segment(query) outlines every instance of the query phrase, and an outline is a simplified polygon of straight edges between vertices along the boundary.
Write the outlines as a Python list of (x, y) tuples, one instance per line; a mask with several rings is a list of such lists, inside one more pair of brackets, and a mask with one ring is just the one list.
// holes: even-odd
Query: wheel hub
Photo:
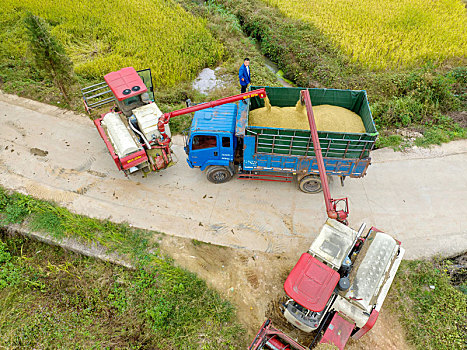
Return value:
[(311, 181), (307, 181), (303, 186), (306, 191), (312, 192), (318, 190), (320, 188), (320, 184), (319, 181), (313, 180), (309, 180)]
[(213, 176), (213, 178), (217, 181), (221, 181), (225, 179), (226, 178), (226, 174), (224, 172), (220, 171), (218, 172), (216, 172)]

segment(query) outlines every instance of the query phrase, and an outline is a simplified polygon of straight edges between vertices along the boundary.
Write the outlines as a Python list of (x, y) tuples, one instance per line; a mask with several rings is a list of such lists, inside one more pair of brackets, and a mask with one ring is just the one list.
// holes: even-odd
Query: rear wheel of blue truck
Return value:
[(232, 174), (230, 170), (226, 167), (222, 166), (212, 166), (207, 169), (206, 175), (208, 180), (213, 183), (218, 184), (227, 182), (232, 178)]
[(316, 175), (307, 175), (300, 180), (298, 185), (300, 190), (305, 193), (318, 193), (322, 191), (322, 184), (320, 178), (315, 176)]

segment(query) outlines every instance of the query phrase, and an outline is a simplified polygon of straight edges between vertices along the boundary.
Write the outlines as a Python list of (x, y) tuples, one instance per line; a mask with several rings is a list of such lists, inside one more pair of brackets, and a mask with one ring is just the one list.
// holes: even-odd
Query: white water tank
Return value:
[(117, 155), (122, 158), (135, 152), (142, 149), (135, 140), (130, 133), (129, 129), (121, 119), (119, 114), (114, 112), (110, 112), (105, 115), (101, 123), (106, 127), (108, 135)]

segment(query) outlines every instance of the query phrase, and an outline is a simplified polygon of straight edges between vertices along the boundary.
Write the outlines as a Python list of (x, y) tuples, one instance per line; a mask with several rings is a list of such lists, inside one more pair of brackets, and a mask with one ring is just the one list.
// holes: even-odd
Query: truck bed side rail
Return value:
[[(313, 143), (310, 132), (305, 130), (292, 130), (255, 127), (251, 127), (245, 132), (249, 135), (255, 135), (257, 139), (257, 153), (269, 153), (285, 155), (308, 156), (315, 157)], [(322, 150), (323, 157), (350, 158), (356, 158), (360, 159), (367, 158), (374, 147), (375, 137), (370, 137), (366, 134), (338, 133), (318, 131), (319, 140)]]
[[(288, 172), (300, 174), (309, 174), (307, 173), (319, 174), (319, 171), (316, 157), (289, 156), (266, 153), (255, 153), (250, 160), (249, 158), (248, 167), (245, 162), (244, 170), (266, 171), (283, 172)], [(348, 159), (324, 157), (325, 170), (328, 175), (357, 178), (364, 176), (371, 162), (371, 158), (359, 159)]]

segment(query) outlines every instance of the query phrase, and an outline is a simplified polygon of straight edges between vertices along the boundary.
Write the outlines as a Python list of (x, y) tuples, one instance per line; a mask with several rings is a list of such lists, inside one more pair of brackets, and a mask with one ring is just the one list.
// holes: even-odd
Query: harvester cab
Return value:
[[(114, 92), (116, 87), (115, 85), (113, 90), (108, 84), (107, 79), (99, 83), (91, 85), (81, 89), (84, 105), (87, 112), (89, 113), (94, 110), (101, 108), (107, 105), (116, 104), (118, 105), (118, 100), (116, 95)], [(145, 95), (140, 98), (145, 100), (146, 96), (149, 98), (149, 101), (154, 101), (154, 90), (152, 80), (151, 70), (149, 69), (135, 71), (145, 86), (137, 85), (144, 89)], [(133, 72), (133, 68), (129, 67), (122, 70), (128, 72), (123, 76), (127, 75), (127, 77), (134, 81), (135, 78)], [(125, 88), (132, 88), (130, 80), (129, 83)], [(113, 72), (109, 74), (114, 77), (117, 72)], [(143, 94), (142, 90), (140, 94)]]
[(116, 102), (119, 109), (126, 117), (131, 117), (133, 113), (133, 110), (150, 103), (149, 96), (147, 92), (148, 90), (146, 86), (138, 74), (133, 68), (129, 67), (116, 72), (112, 72), (104, 76), (105, 81), (115, 97)]

